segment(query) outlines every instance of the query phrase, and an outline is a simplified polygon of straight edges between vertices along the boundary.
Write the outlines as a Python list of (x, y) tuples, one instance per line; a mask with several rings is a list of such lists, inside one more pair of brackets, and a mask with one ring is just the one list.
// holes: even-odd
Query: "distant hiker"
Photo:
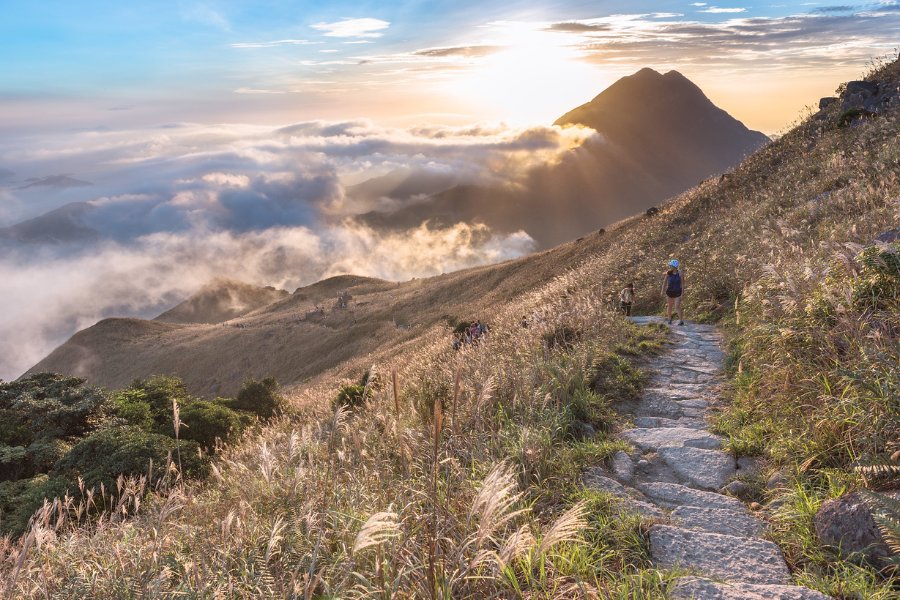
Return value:
[(520, 322), (522, 328), (528, 328), (529, 324), (528, 320), (526, 315), (523, 315)]
[(666, 298), (667, 303), (666, 312), (669, 324), (672, 324), (673, 318), (673, 309), (677, 313), (679, 320), (678, 325), (684, 325), (681, 303), (681, 299), (684, 289), (684, 278), (679, 269), (680, 264), (678, 260), (673, 259), (668, 262), (669, 269), (664, 276), (662, 291)]
[(625, 316), (631, 316), (631, 311), (634, 295), (634, 285), (633, 282), (627, 285), (620, 293), (620, 308)]

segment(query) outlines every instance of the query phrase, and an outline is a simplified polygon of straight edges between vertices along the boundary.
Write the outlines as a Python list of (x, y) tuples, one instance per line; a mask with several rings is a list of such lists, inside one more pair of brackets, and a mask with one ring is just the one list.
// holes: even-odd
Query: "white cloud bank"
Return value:
[[(243, 126), (181, 126), (145, 131), (71, 133), (48, 140), (13, 139), (0, 144), (0, 165), (16, 177), (0, 183), (0, 216), (6, 207), (12, 214), (6, 224), (32, 215), (27, 210), (39, 196), (43, 207), (51, 198), (79, 203), (73, 217), (43, 218), (29, 229), (0, 230), (0, 279), (5, 285), (0, 300), (0, 377), (7, 379), (18, 376), (73, 333), (109, 315), (153, 317), (218, 276), (292, 290), (331, 275), (350, 273), (397, 280), (433, 275), (519, 256), (534, 249), (534, 242), (525, 232), (497, 233), (476, 222), (441, 228), (427, 225), (400, 231), (377, 230), (354, 219), (360, 214), (409, 202), (426, 202), (429, 194), (460, 184), (515, 186), (530, 167), (552, 161), (594, 134), (591, 130), (549, 128), (513, 129), (498, 125), (462, 127), (425, 126), (407, 130), (381, 128), (367, 121), (335, 122), (314, 121), (274, 129)], [(57, 164), (94, 184), (57, 190), (19, 186), (29, 176), (46, 176)], [(46, 243), (47, 238), (62, 238), (81, 227), (96, 231), (99, 238), (61, 244)]]

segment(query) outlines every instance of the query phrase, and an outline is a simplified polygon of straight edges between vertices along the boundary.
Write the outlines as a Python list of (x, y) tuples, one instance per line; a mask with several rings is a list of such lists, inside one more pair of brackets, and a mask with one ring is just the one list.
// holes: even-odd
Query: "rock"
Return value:
[[(886, 243), (892, 243), (900, 240), (900, 228), (896, 228), (884, 232), (877, 236), (875, 240)], [(897, 450), (891, 457), (892, 462), (900, 462), (900, 450)]]
[(577, 439), (581, 440), (584, 439), (591, 439), (596, 436), (596, 429), (589, 423), (581, 421), (574, 421), (571, 426), (573, 436)]
[(750, 509), (753, 511), (757, 511), (762, 510), (763, 506), (757, 502), (751, 502), (750, 505)]
[(634, 419), (634, 425), (639, 428), (643, 428), (686, 427), (696, 429), (703, 429), (707, 426), (704, 420), (687, 418), (672, 419), (663, 417), (652, 417), (646, 416), (644, 417), (638, 417)]
[(737, 459), (737, 467), (742, 475), (752, 475), (758, 473), (761, 469), (762, 463), (762, 459), (759, 457), (742, 456)]
[(670, 516), (685, 529), (697, 530), (736, 536), (741, 537), (756, 537), (761, 535), (764, 529), (762, 523), (744, 510), (707, 508), (682, 506), (673, 510)]
[(707, 449), (722, 447), (719, 438), (706, 431), (683, 427), (673, 427), (671, 428), (654, 428), (646, 429), (638, 428), (624, 431), (621, 436), (643, 450), (654, 450), (664, 447), (673, 447), (688, 446)]
[(703, 449), (684, 446), (686, 447), (661, 447), (658, 452), (661, 458), (684, 480), (695, 486), (712, 490), (719, 490), (735, 473), (735, 464), (732, 456), (720, 451)]
[(664, 568), (684, 568), (720, 580), (765, 585), (790, 583), (790, 573), (779, 548), (772, 542), (756, 538), (744, 538), (728, 535), (693, 531), (665, 525), (654, 525), (650, 530), (650, 552), (654, 565)]
[(877, 83), (865, 81), (849, 81), (846, 85), (843, 96), (850, 96), (855, 94), (859, 94), (868, 97), (878, 95), (879, 87)]
[(836, 103), (839, 99), (835, 97), (824, 97), (820, 99), (818, 106), (820, 111), (828, 107)]
[(681, 506), (688, 506), (740, 510), (744, 508), (742, 503), (736, 499), (712, 492), (702, 491), (678, 484), (670, 483), (655, 482), (638, 486), (638, 489), (655, 503), (665, 508), (675, 508)]
[(814, 519), (814, 525), (817, 536), (822, 544), (838, 548), (842, 556), (848, 558), (852, 556), (864, 558), (872, 564), (878, 566), (891, 554), (873, 517), (871, 510), (858, 493), (852, 493), (838, 498), (829, 500), (822, 504)]
[(805, 587), (784, 585), (756, 585), (735, 583), (731, 584), (718, 583), (698, 577), (680, 577), (674, 581), (669, 590), (669, 599), (674, 600), (829, 600), (828, 596)]
[(662, 519), (666, 517), (665, 513), (652, 503), (640, 492), (633, 488), (627, 487), (608, 477), (598, 468), (591, 468), (584, 474), (584, 485), (589, 488), (600, 490), (618, 499), (631, 511), (649, 517)]
[(628, 454), (623, 451), (618, 451), (613, 455), (611, 462), (611, 467), (616, 477), (623, 481), (630, 482), (634, 475), (634, 463)]
[(750, 486), (742, 481), (736, 480), (729, 483), (722, 488), (722, 493), (725, 493), (745, 501), (752, 495), (752, 490)]
[[(900, 450), (897, 450), (891, 455), (890, 460), (895, 463), (900, 463)], [(900, 230), (896, 230), (896, 238), (894, 239), (900, 238)]]
[(768, 490), (777, 490), (786, 488), (788, 484), (788, 474), (783, 470), (777, 470), (767, 479), (766, 486)]

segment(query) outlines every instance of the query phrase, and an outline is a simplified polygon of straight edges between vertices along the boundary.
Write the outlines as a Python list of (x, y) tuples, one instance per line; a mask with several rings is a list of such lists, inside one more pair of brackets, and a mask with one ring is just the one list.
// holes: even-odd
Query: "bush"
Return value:
[(226, 443), (232, 441), (241, 431), (243, 426), (240, 417), (237, 412), (218, 403), (204, 400), (195, 400), (181, 409), (180, 416), (183, 426), (180, 432), (181, 440), (193, 440), (206, 450), (214, 449), (216, 438)]
[(174, 436), (172, 405), (175, 400), (182, 408), (193, 400), (180, 379), (168, 376), (155, 376), (145, 380), (136, 380), (127, 388), (115, 394), (113, 401), (115, 414), (130, 425), (153, 431), (157, 433)]
[(270, 377), (262, 380), (250, 379), (244, 382), (235, 400), (230, 403), (232, 408), (253, 413), (264, 419), (269, 419), (282, 411), (285, 405), (283, 397), (278, 394), (278, 383), (274, 378)]
[(56, 471), (69, 475), (72, 480), (80, 476), (88, 487), (99, 486), (101, 482), (109, 489), (115, 489), (115, 481), (120, 474), (138, 476), (150, 473), (151, 477), (158, 477), (164, 473), (170, 459), (175, 461), (176, 449), (180, 446), (182, 468), (184, 476), (199, 476), (205, 473), (208, 460), (200, 457), (199, 446), (196, 442), (188, 440), (178, 441), (170, 437), (127, 426), (102, 429), (79, 441), (66, 456), (56, 464)]
[(98, 388), (84, 387), (84, 379), (51, 373), (38, 373), (14, 382), (0, 384), (0, 408), (3, 412), (3, 423), (0, 427), (0, 435), (6, 443), (14, 442), (24, 446), (41, 437), (78, 437), (93, 429), (106, 419), (107, 398)]
[(368, 389), (364, 385), (354, 384), (348, 384), (341, 387), (333, 404), (334, 408), (341, 407), (345, 407), (351, 410), (358, 409), (365, 405), (370, 394)]
[(0, 483), (0, 535), (19, 535), (24, 532), (32, 515), (42, 506), (45, 500), (51, 501), (55, 498), (62, 497), (71, 492), (74, 486), (65, 477), (51, 477), (45, 474), (41, 474), (32, 478), (13, 482), (6, 482)]

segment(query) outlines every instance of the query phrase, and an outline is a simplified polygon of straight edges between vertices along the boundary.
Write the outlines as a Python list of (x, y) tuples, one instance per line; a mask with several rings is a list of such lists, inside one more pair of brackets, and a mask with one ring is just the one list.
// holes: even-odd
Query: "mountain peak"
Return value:
[(584, 125), (602, 133), (607, 140), (621, 144), (632, 142), (637, 131), (652, 139), (654, 148), (668, 148), (685, 154), (693, 150), (689, 146), (696, 142), (698, 152), (712, 159), (714, 164), (723, 170), (737, 163), (742, 157), (769, 141), (762, 133), (750, 130), (723, 110), (715, 106), (697, 85), (678, 71), (672, 70), (662, 74), (652, 68), (644, 68), (631, 75), (621, 78), (590, 101), (559, 118), (555, 125)]

